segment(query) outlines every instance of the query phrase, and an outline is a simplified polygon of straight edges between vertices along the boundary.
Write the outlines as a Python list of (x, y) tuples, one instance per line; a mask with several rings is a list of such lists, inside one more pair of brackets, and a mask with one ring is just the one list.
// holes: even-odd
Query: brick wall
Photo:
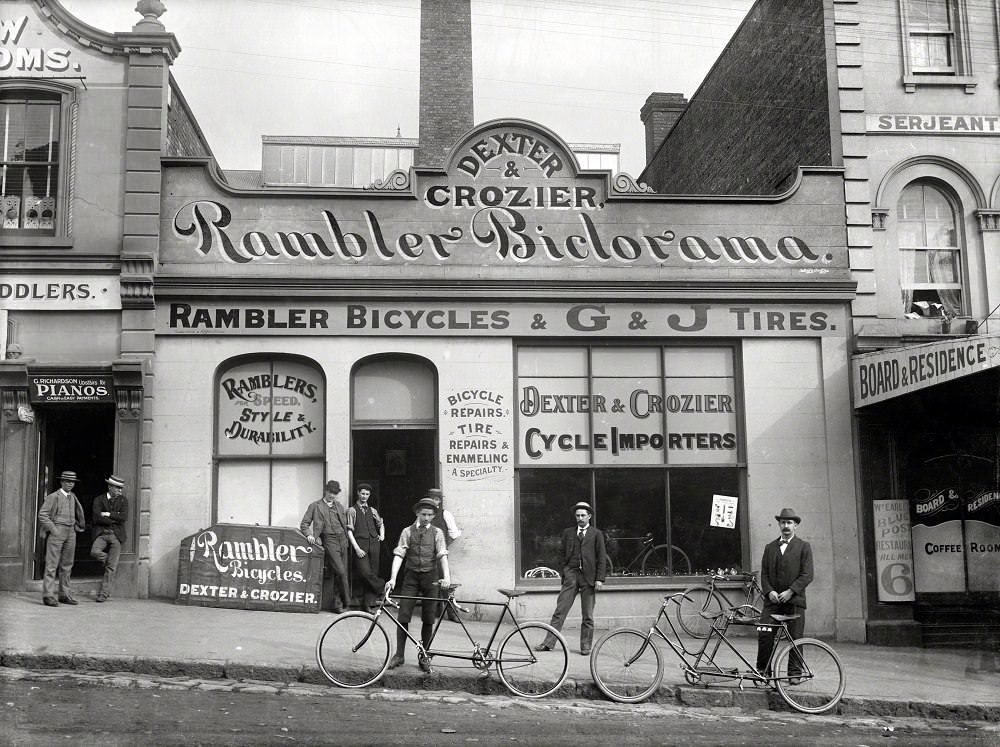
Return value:
[(639, 179), (658, 191), (679, 194), (771, 194), (785, 191), (793, 182), (798, 165), (832, 165), (824, 31), (823, 0), (758, 0), (704, 81)]
[(210, 150), (187, 104), (172, 78), (170, 84), (170, 101), (167, 116), (166, 150), (165, 155), (172, 156), (189, 157), (210, 156)]
[(445, 157), (457, 140), (474, 125), (473, 102), (471, 16), (470, 0), (422, 0), (420, 32), (420, 72), (419, 147), (415, 156), (415, 166), (441, 165)]

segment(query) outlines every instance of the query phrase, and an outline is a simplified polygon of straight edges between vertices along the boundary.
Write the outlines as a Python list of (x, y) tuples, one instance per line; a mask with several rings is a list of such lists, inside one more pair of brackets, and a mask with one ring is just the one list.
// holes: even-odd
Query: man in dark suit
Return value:
[[(590, 655), (594, 628), (593, 616), (596, 592), (602, 588), (606, 576), (608, 560), (603, 532), (590, 525), (593, 510), (587, 502), (579, 502), (573, 507), (577, 526), (565, 529), (561, 537), (561, 553), (563, 569), (562, 585), (557, 600), (556, 608), (550, 623), (556, 630), (560, 630), (578, 594), (581, 598), (581, 609), (582, 621), (580, 638), (581, 654)], [(552, 649), (555, 642), (548, 637), (535, 648), (540, 651), (547, 651)]]
[[(762, 628), (758, 636), (757, 670), (761, 672), (768, 670), (776, 631), (766, 624), (773, 621), (772, 614), (797, 615), (796, 619), (788, 621), (787, 625), (793, 640), (801, 638), (804, 632), (806, 601), (806, 588), (813, 579), (813, 562), (810, 544), (795, 536), (796, 529), (802, 520), (792, 508), (784, 508), (775, 517), (780, 529), (780, 537), (765, 546), (761, 564), (761, 585), (764, 597), (764, 605), (761, 618)], [(792, 678), (792, 684), (797, 684), (793, 676), (801, 672), (801, 664), (796, 657), (789, 657), (789, 674)]]
[(336, 614), (341, 614), (351, 601), (346, 570), (348, 542), (346, 512), (338, 499), (341, 489), (339, 482), (334, 479), (325, 483), (323, 497), (309, 505), (300, 524), (300, 530), (310, 543), (324, 548), (334, 576), (334, 596), (331, 610)]
[(369, 612), (373, 609), (383, 591), (385, 583), (378, 575), (381, 543), (384, 539), (384, 522), (377, 509), (368, 504), (373, 490), (368, 483), (362, 483), (357, 486), (357, 499), (355, 505), (348, 508), (346, 514), (347, 536), (356, 554), (355, 568), (361, 582), (363, 608)]

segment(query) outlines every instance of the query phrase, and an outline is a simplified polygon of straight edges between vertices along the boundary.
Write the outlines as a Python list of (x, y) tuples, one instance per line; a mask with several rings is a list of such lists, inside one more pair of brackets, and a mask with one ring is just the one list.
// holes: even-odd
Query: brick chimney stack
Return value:
[(456, 141), (474, 125), (472, 44), (471, 29), (471, 0), (421, 0), (420, 39), (420, 78), (419, 143), (414, 166), (440, 166)]
[(640, 112), (640, 117), (645, 127), (646, 157), (646, 164), (650, 163), (653, 157), (686, 108), (688, 101), (682, 94), (657, 92), (649, 95)]

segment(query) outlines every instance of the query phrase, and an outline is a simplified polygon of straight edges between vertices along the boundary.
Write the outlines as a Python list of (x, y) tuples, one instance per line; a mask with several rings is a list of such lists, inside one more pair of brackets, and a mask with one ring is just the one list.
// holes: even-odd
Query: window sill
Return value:
[[(605, 582), (602, 588), (602, 593), (609, 591), (655, 591), (678, 592), (704, 579), (699, 576), (677, 576), (675, 577), (609, 577)], [(528, 594), (558, 592), (561, 586), (561, 579), (518, 579), (515, 588)]]
[(975, 93), (977, 82), (974, 76), (964, 76), (944, 75), (940, 76), (928, 75), (904, 75), (902, 80), (905, 93), (915, 93), (918, 87), (964, 87), (965, 93), (970, 94)]
[(4, 232), (0, 237), (0, 249), (23, 248), (64, 249), (73, 249), (73, 241), (71, 237), (57, 236), (46, 236), (18, 235)]

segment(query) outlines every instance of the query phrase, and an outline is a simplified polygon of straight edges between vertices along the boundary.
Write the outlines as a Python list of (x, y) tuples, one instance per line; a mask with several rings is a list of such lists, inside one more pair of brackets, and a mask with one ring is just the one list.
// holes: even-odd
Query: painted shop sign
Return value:
[(694, 303), (636, 304), (606, 303), (568, 304), (550, 303), (514, 304), (342, 303), (292, 304), (284, 302), (226, 304), (171, 302), (157, 305), (157, 334), (285, 335), (439, 336), (443, 335), (510, 336), (596, 335), (601, 336), (770, 336), (789, 337), (842, 335), (842, 310), (832, 306), (759, 305)]
[(866, 128), (869, 133), (890, 132), (900, 132), (925, 134), (1000, 135), (1000, 115), (940, 114), (867, 114), (866, 119)]
[(58, 275), (5, 275), (0, 282), (0, 308), (16, 310), (115, 310), (121, 308), (120, 279), (116, 277), (86, 278)]
[(0, 72), (6, 75), (29, 76), (34, 73), (64, 73), (69, 71), (80, 72), (81, 65), (70, 61), (71, 50), (64, 47), (31, 46), (24, 34), (29, 19), (27, 15), (4, 18), (0, 17), (0, 61)]
[(854, 407), (872, 404), (985, 370), (1000, 366), (1000, 335), (993, 334), (960, 338), (897, 349), (891, 349), (853, 356), (852, 368)]
[(201, 166), (172, 164), (163, 171), (165, 180), (160, 259), (165, 266), (212, 263), (252, 269), (263, 264), (321, 265), (325, 274), (346, 274), (360, 265), (375, 275), (395, 266), (417, 266), (425, 273), (454, 274), (459, 267), (480, 278), (487, 267), (499, 275), (531, 276), (538, 270), (578, 266), (610, 271), (618, 278), (623, 270), (657, 270), (657, 279), (725, 268), (747, 274), (816, 278), (848, 276), (841, 196), (837, 197), (833, 175), (807, 174), (794, 193), (780, 197), (697, 203), (648, 193), (622, 174), (613, 183), (609, 172), (579, 171), (571, 151), (557, 136), (532, 122), (497, 121), (478, 126), (456, 145), (443, 169), (395, 172), (373, 191), (343, 190), (333, 195), (310, 197), (299, 194), (234, 194)]
[(189, 605), (294, 612), (319, 612), (324, 557), (294, 528), (217, 524), (182, 539), (180, 546), (176, 603)]
[(29, 398), (32, 403), (107, 403), (115, 401), (112, 375), (29, 375)]
[(1000, 491), (994, 488), (977, 492), (969, 497), (965, 502), (964, 535), (968, 558), (968, 585), (970, 591), (980, 591), (995, 592), (1000, 590)]
[(512, 467), (510, 438), (504, 433), (504, 424), (510, 422), (511, 411), (506, 394), (490, 389), (469, 388), (442, 394), (446, 405), (442, 413), (446, 434), (443, 444), (445, 469), (451, 478), (462, 481), (473, 481), (510, 477)]
[(910, 526), (910, 506), (906, 500), (874, 500), (873, 505), (878, 598), (880, 602), (911, 601), (915, 599), (913, 574), (913, 551)]
[(217, 392), (220, 428), (217, 439), (217, 453), (221, 456), (274, 455), (321, 456), (323, 452), (325, 409), (324, 398), (325, 386), (315, 368), (293, 360), (275, 359), (246, 362), (231, 367), (219, 378)]
[(964, 592), (966, 585), (964, 546), (962, 530), (962, 501), (956, 489), (949, 487), (938, 489), (919, 489), (911, 503), (912, 539), (914, 550), (914, 563), (915, 585), (917, 592)]

